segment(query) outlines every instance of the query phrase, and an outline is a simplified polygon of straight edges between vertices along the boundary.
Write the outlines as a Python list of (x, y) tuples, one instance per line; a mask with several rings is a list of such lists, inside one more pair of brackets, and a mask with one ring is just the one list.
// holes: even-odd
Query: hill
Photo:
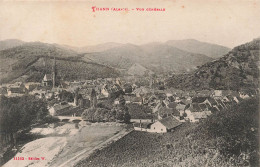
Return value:
[(203, 42), (198, 41), (193, 39), (187, 39), (185, 40), (171, 40), (166, 42), (167, 45), (173, 46), (182, 50), (189, 52), (203, 54), (208, 56), (212, 58), (218, 58), (225, 54), (226, 54), (232, 49), (223, 46), (209, 43)]
[(208, 89), (226, 89), (237, 90), (247, 88), (258, 88), (259, 66), (260, 44), (260, 39), (256, 39), (251, 42), (236, 47), (231, 51), (227, 54), (217, 60), (207, 63), (203, 65), (193, 72), (186, 74), (174, 75), (167, 80), (167, 86), (182, 89), (191, 89), (195, 90)]
[[(205, 55), (212, 58), (218, 58), (227, 53), (232, 49), (220, 45), (204, 42), (203, 42), (193, 39), (186, 39), (184, 40), (170, 40), (164, 43), (157, 42), (145, 44), (146, 45), (152, 45), (150, 44), (157, 45), (167, 45), (172, 46), (179, 49), (187, 52), (200, 54)], [(102, 52), (111, 49), (123, 46), (124, 44), (112, 42), (107, 42), (109, 43), (104, 43), (96, 45), (92, 45), (83, 47), (73, 47), (66, 45), (62, 45), (62, 46), (76, 51), (80, 53), (81, 53)]]
[(96, 45), (81, 47), (80, 47), (76, 50), (80, 53), (98, 52), (100, 52), (114, 48), (123, 45), (123, 44), (111, 42), (107, 42), (109, 43), (105, 43)]
[(127, 72), (128, 74), (133, 75), (137, 75), (142, 76), (146, 74), (152, 73), (152, 72), (139, 64), (136, 63), (132, 65)]
[(125, 69), (129, 69), (133, 64), (137, 63), (146, 68), (154, 72), (160, 73), (165, 72), (170, 72), (168, 71), (179, 73), (179, 72), (188, 71), (192, 70), (196, 68), (196, 66), (201, 65), (212, 60), (213, 59), (203, 55), (199, 54), (195, 54), (184, 51), (171, 46), (159, 43), (153, 43), (151, 44), (141, 45), (141, 46), (130, 44), (125, 44), (119, 47), (114, 48), (107, 50), (103, 52), (85, 54), (84, 59), (90, 59), (96, 62), (103, 64), (109, 65), (116, 68)]
[(6, 40), (0, 41), (0, 51), (3, 50), (18, 46), (19, 46), (25, 43), (26, 42), (20, 41), (22, 40), (13, 39), (10, 39)]
[(87, 79), (99, 77), (108, 77), (117, 76), (118, 74), (114, 69), (95, 63), (88, 62), (81, 60), (81, 55), (72, 50), (61, 48), (56, 45), (47, 44), (38, 42), (34, 42), (32, 43), (27, 43), (20, 46), (15, 47), (0, 51), (0, 60), (1, 64), (0, 71), (0, 82), (3, 83), (9, 82), (15, 80), (13, 79), (22, 80), (39, 81), (45, 73), (50, 73), (52, 68), (51, 67), (53, 63), (53, 57), (56, 57), (58, 71), (58, 76), (67, 80), (82, 79)]
[(101, 166), (127, 167), (138, 166), (142, 167), (151, 166), (259, 166), (258, 131), (259, 124), (258, 115), (258, 98), (245, 101), (229, 110), (213, 114), (204, 121), (197, 124), (187, 123), (183, 124), (173, 132), (169, 132), (165, 134), (159, 134), (136, 131), (130, 133), (111, 145), (101, 150), (98, 150), (87, 158), (76, 165), (76, 167), (81, 167), (86, 166), (90, 167)]

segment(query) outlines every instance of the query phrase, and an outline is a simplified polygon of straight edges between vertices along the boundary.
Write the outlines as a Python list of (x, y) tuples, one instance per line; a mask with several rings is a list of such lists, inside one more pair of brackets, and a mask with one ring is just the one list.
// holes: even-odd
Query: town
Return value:
[[(97, 108), (112, 109), (113, 106), (121, 105), (130, 106), (138, 106), (129, 111), (131, 118), (127, 121), (134, 123), (134, 130), (161, 133), (170, 131), (182, 123), (187, 121), (194, 123), (206, 118), (210, 115), (221, 110), (230, 108), (245, 99), (256, 96), (257, 92), (253, 92), (225, 90), (213, 90), (191, 91), (185, 91), (166, 87), (164, 76), (156, 75), (151, 71), (147, 70), (139, 64), (134, 64), (128, 71), (128, 75), (123, 77), (115, 78), (98, 78), (93, 80), (65, 81), (57, 81), (57, 71), (55, 57), (53, 61), (52, 73), (43, 75), (42, 82), (26, 82), (28, 83), (17, 82), (10, 84), (1, 84), (1, 95), (8, 97), (14, 97), (28, 95), (34, 96), (39, 99), (43, 99), (47, 101), (48, 105), (49, 114), (56, 117), (71, 120), (75, 117), (74, 120), (82, 116), (85, 110), (92, 108)], [(104, 117), (98, 120), (82, 118), (79, 120), (92, 121), (116, 121), (115, 118), (109, 119)], [(146, 107), (145, 111), (137, 110), (142, 106)]]

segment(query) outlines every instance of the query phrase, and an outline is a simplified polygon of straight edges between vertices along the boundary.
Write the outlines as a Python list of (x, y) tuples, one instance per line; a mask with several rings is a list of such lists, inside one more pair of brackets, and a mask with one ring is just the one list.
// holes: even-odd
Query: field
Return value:
[[(82, 158), (77, 156), (84, 152), (84, 158), (88, 152), (97, 148), (102, 147), (105, 142), (115, 136), (123, 135), (125, 131), (123, 124), (111, 123), (97, 123), (80, 125), (78, 130), (73, 123), (67, 123), (60, 126), (54, 128), (52, 127), (40, 127), (32, 129), (31, 133), (41, 135), (44, 137), (30, 142), (24, 145), (22, 149), (17, 153), (15, 157), (24, 157), (24, 160), (16, 160), (12, 159), (7, 162), (3, 167), (9, 167), (17, 166), (15, 167), (34, 166), (53, 166), (55, 167), (61, 165), (67, 166), (75, 163), (75, 160)], [(44, 157), (46, 160), (28, 160), (29, 157)]]

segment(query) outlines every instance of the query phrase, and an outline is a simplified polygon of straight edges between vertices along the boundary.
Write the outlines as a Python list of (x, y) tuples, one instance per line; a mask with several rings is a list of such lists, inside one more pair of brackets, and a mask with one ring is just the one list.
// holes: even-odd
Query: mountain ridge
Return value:
[(187, 39), (183, 40), (170, 40), (165, 43), (167, 44), (189, 52), (203, 54), (213, 58), (217, 58), (225, 54), (232, 49), (229, 48), (224, 46), (223, 46), (206, 42), (202, 42), (194, 39)]
[(0, 41), (0, 51), (3, 50), (18, 46), (23, 45), (25, 42), (21, 40), (15, 39), (6, 39), (8, 40), (4, 40)]
[(84, 56), (86, 58), (91, 59), (102, 64), (107, 64), (113, 67), (118, 68), (122, 68), (129, 69), (133, 64), (138, 63), (152, 71), (156, 72), (167, 72), (171, 71), (178, 72), (184, 71), (191, 70), (196, 68), (196, 66), (201, 65), (206, 62), (213, 60), (213, 59), (207, 56), (200, 54), (196, 54), (184, 51), (172, 46), (167, 45), (159, 43), (154, 44), (156, 45), (150, 46), (150, 44), (145, 45), (141, 45), (125, 44), (118, 47), (107, 50), (103, 52), (94, 53), (92, 54), (90, 53)]

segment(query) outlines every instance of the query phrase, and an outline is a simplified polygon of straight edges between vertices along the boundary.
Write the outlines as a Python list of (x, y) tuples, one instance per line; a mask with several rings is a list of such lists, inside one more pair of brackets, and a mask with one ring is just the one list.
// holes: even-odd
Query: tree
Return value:
[(95, 89), (92, 89), (91, 96), (91, 101), (90, 99), (91, 107), (96, 108), (97, 104), (97, 98)]
[(152, 119), (153, 117), (153, 116), (149, 114), (153, 111), (152, 110), (150, 107), (144, 105), (132, 104), (127, 104), (127, 106), (129, 113), (130, 114), (132, 118), (137, 119)]
[[(45, 102), (39, 99), (36, 99), (32, 96), (27, 96), (17, 97), (7, 98), (3, 96), (1, 96), (0, 101), (0, 129), (3, 134), (8, 135), (12, 135), (10, 136), (15, 137), (18, 135), (14, 135), (20, 130), (24, 130), (30, 127), (33, 123), (40, 122), (44, 122), (45, 119), (48, 114), (47, 105)], [(12, 141), (17, 141), (14, 137)]]
[(124, 115), (124, 122), (126, 123), (130, 123), (131, 117), (131, 116), (127, 111)]
[(64, 90), (59, 94), (59, 98), (64, 101), (71, 102), (75, 101), (74, 100), (74, 97), (72, 93)]
[(85, 110), (84, 111), (81, 116), (82, 118), (82, 119), (94, 121), (94, 114), (96, 110), (97, 109), (91, 108)]
[(113, 110), (116, 114), (115, 118), (118, 120), (123, 121), (127, 123), (129, 123), (131, 118), (131, 117), (128, 111), (128, 107), (124, 106), (126, 105), (120, 105), (120, 104), (116, 106), (113, 108)]

